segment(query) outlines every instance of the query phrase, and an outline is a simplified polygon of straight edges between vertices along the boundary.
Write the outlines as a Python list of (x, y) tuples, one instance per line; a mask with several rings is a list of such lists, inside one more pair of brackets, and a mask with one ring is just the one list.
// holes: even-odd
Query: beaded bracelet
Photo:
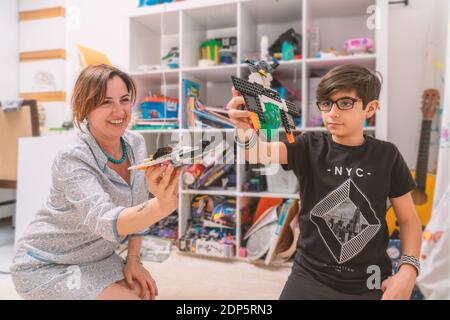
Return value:
[(397, 269), (397, 273), (403, 264), (407, 264), (411, 265), (415, 268), (417, 272), (417, 276), (419, 276), (420, 270), (420, 263), (419, 259), (413, 256), (407, 255), (402, 255), (402, 256), (399, 263)]
[(127, 255), (125, 262), (126, 263), (129, 261), (127, 260), (132, 260), (128, 258), (133, 257), (135, 258), (134, 261), (140, 263), (142, 265), (141, 259), (140, 256), (136, 255)]
[(246, 142), (245, 143), (241, 141), (240, 140), (238, 136), (237, 131), (235, 131), (235, 141), (238, 146), (241, 147), (246, 148), (244, 149), (248, 150), (254, 147), (256, 144), (258, 140), (258, 135), (253, 131), (251, 136), (249, 140)]

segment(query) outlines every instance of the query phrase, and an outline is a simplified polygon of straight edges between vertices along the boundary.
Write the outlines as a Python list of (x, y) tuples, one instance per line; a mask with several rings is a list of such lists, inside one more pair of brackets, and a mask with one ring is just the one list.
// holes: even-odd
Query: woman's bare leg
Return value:
[(104, 289), (96, 298), (96, 300), (141, 300), (141, 299), (138, 294), (137, 294), (132, 290), (127, 287), (122, 286), (124, 285), (119, 284), (120, 280), (119, 282), (113, 284)]
[(125, 280), (120, 280), (122, 281), (116, 282), (120, 285), (129, 290), (130, 290), (141, 299), (144, 300), (151, 300), (150, 293), (150, 292), (151, 291), (147, 290), (147, 293), (142, 299), (141, 294), (141, 288), (139, 283), (135, 281), (133, 281), (133, 289), (130, 289), (127, 284)]

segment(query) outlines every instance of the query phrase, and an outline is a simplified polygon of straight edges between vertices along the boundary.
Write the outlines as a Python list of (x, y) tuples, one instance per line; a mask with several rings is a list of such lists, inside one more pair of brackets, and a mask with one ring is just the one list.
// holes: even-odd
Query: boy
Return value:
[[(239, 109), (246, 102), (233, 88), (233, 97), (229, 104), (229, 115), (236, 127), (236, 140), (239, 146), (245, 148), (245, 159), (254, 163), (279, 163), (296, 174), (300, 184), (301, 208), (299, 222), (301, 231), (293, 268), (279, 299), (409, 299), (420, 268), (418, 259), (420, 250), (421, 226), (410, 193), (416, 186), (407, 166), (398, 150), (393, 144), (375, 139), (364, 134), (364, 121), (374, 116), (379, 106), (380, 80), (374, 72), (359, 65), (343, 65), (330, 70), (321, 80), (317, 90), (317, 104), (328, 132), (308, 132), (296, 137), (295, 143), (275, 142), (265, 142), (249, 126), (249, 113)], [(401, 231), (401, 242), (403, 255), (396, 274), (391, 277), (391, 263), (386, 251), (389, 239), (385, 216), (388, 196), (395, 211)]]

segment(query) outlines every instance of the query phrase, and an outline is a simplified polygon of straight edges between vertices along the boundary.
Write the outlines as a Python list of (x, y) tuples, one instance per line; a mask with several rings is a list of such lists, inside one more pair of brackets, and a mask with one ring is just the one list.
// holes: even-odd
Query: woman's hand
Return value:
[(164, 164), (159, 167), (155, 167), (147, 169), (146, 174), (148, 189), (148, 191), (154, 195), (157, 199), (162, 210), (163, 210), (169, 214), (176, 210), (178, 206), (178, 198), (179, 178), (183, 169), (175, 169), (172, 164), (168, 164)]
[(140, 262), (130, 259), (129, 261), (128, 258), (123, 271), (125, 277), (126, 283), (131, 290), (136, 289), (134, 288), (136, 281), (140, 287), (140, 298), (147, 300), (154, 300), (158, 294), (158, 289), (155, 281), (150, 274), (142, 265)]

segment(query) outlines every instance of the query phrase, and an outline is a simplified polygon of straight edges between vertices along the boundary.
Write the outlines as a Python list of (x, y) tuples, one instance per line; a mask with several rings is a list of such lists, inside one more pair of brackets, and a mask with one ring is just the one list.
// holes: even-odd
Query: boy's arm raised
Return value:
[[(256, 142), (251, 148), (245, 150), (245, 160), (250, 163), (273, 164), (287, 164), (287, 149), (285, 144), (281, 142), (265, 142), (258, 136)], [(240, 106), (245, 105), (244, 98), (233, 87), (232, 92), (233, 97), (229, 102), (227, 107), (229, 110), (229, 115), (231, 122), (235, 125), (239, 141), (244, 142), (248, 142), (256, 133), (252, 128), (250, 124), (250, 112), (245, 110), (240, 110)]]

